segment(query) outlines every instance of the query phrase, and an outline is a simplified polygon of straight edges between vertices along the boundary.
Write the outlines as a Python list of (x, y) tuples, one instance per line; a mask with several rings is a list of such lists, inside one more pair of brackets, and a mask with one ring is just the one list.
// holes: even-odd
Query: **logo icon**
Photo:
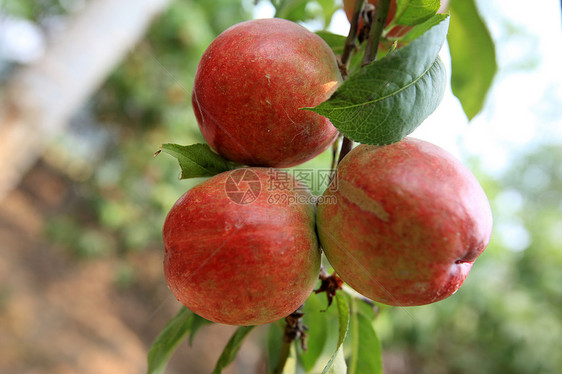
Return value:
[(250, 204), (258, 198), (261, 190), (261, 183), (257, 174), (250, 170), (242, 168), (243, 169), (237, 169), (231, 172), (227, 178), (225, 184), (225, 191), (230, 200), (241, 205)]

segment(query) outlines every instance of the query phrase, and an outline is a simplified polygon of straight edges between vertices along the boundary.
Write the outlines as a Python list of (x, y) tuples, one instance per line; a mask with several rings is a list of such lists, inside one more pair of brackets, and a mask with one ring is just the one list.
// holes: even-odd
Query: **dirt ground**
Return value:
[[(151, 343), (168, 320), (178, 311), (179, 305), (167, 288), (162, 275), (162, 253), (158, 249), (129, 254), (124, 260), (110, 257), (87, 260), (78, 258), (49, 242), (44, 234), (45, 220), (57, 214), (65, 214), (73, 188), (64, 178), (40, 162), (27, 175), (21, 185), (0, 203), (0, 374), (59, 374), (146, 373), (146, 355)], [(178, 347), (165, 373), (210, 373), (218, 356), (233, 330), (230, 326), (212, 325), (202, 329), (191, 348), (186, 341)], [(244, 346), (239, 358), (225, 373), (250, 373), (263, 371), (263, 358), (256, 343), (250, 340)], [(115, 269), (123, 260), (132, 265), (140, 281), (126, 287), (119, 286), (115, 279)]]

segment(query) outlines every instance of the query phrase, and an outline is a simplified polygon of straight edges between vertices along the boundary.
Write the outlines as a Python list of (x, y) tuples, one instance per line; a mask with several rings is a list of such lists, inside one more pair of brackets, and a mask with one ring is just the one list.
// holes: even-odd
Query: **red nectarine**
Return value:
[(169, 287), (178, 300), (195, 313), (214, 322), (236, 325), (254, 325), (268, 323), (287, 316), (303, 304), (311, 292), (318, 278), (320, 263), (320, 252), (315, 231), (315, 209), (313, 197), (303, 184), (284, 171), (262, 168), (244, 168), (218, 174), (186, 192), (175, 204), (167, 216), (163, 229), (165, 252), (164, 267), (165, 277)]
[(317, 227), (321, 245), (330, 263), (345, 282), (362, 295), (385, 304), (400, 306), (423, 305), (441, 300), (456, 292), (465, 279), (474, 262), (488, 244), (492, 229), (492, 216), (490, 206), (484, 191), (470, 171), (446, 151), (430, 143), (412, 138), (407, 138), (399, 142), (385, 146), (360, 145), (347, 154), (337, 167), (337, 176), (323, 195), (336, 198), (337, 204), (322, 204), (318, 206)]
[(283, 19), (258, 19), (240, 23), (231, 27), (218, 36), (207, 49), (201, 59), (197, 69), (192, 95), (193, 106), (202, 134), (212, 148), (224, 157), (247, 165), (281, 167), (293, 166), (309, 160), (328, 148), (336, 138), (338, 131), (327, 118), (299, 108), (316, 106), (330, 97), (341, 81), (341, 77), (335, 55), (327, 44), (317, 35), (297, 24)]

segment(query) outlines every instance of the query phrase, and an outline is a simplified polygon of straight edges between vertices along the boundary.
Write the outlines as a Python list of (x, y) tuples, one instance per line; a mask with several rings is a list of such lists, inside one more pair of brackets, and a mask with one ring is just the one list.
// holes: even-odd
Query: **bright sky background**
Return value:
[[(560, 2), (556, 0), (540, 0), (533, 2), (518, 0), (506, 0), (486, 1), (478, 0), (479, 9), (486, 21), (495, 42), (499, 69), (493, 87), (489, 94), (484, 110), (469, 124), (459, 102), (452, 94), (449, 88), (439, 108), (411, 135), (425, 139), (441, 146), (461, 158), (476, 156), (481, 159), (484, 170), (493, 174), (501, 173), (513, 158), (521, 153), (541, 144), (552, 142), (562, 143), (562, 39)], [(338, 11), (332, 20), (331, 32), (347, 35), (349, 24), (343, 11)], [(255, 18), (272, 17), (274, 10), (269, 2), (259, 2), (255, 14)], [(450, 73), (450, 60), (447, 45), (440, 54)]]

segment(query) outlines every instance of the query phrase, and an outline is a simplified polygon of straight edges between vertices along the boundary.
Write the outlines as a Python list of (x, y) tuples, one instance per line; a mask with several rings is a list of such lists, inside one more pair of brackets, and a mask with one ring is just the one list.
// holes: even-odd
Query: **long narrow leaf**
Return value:
[(354, 341), (352, 345), (352, 351), (351, 355), (352, 363), (350, 363), (348, 374), (382, 374), (382, 350), (380, 342), (373, 326), (372, 322), (361, 313), (353, 313), (351, 321)]
[(246, 337), (256, 326), (242, 326), (237, 329), (228, 342), (219, 358), (215, 367), (212, 374), (220, 374), (224, 368), (228, 366), (235, 358), (243, 342)]
[(356, 298), (349, 296), (348, 299), (349, 299), (351, 315), (350, 320), (350, 329), (351, 351), (350, 359), (349, 361), (348, 374), (353, 374), (357, 373), (357, 363), (359, 359), (357, 352), (359, 351), (359, 326), (357, 317), (358, 311), (358, 303)]
[(192, 328), (192, 323), (195, 315), (185, 307), (182, 307), (178, 313), (169, 321), (153, 343), (148, 354), (148, 374), (159, 374), (163, 372), (168, 361), (171, 355), (174, 351), (176, 347), (190, 332)]
[(199, 329), (205, 325), (209, 324), (213, 323), (212, 322), (203, 318), (196, 314), (193, 314), (193, 316), (191, 324), (191, 330), (189, 336), (189, 344), (191, 345), (196, 334), (199, 330)]
[(451, 86), (453, 93), (459, 100), (467, 117), (471, 119), (479, 113), (483, 106), (497, 69), (494, 43), (486, 26), (479, 14), (474, 0), (451, 0), (450, 7), (453, 20), (448, 35), (448, 40), (451, 57), (452, 70), (451, 74)]
[(336, 356), (335, 356), (332, 364), (326, 373), (327, 374), (346, 374), (347, 372), (347, 366), (345, 360), (343, 349), (343, 346), (336, 351)]
[(343, 345), (349, 326), (350, 317), (349, 308), (344, 296), (339, 291), (335, 298), (338, 315), (338, 341), (336, 350), (333, 354), (321, 374), (342, 374), (346, 372), (345, 361), (343, 358)]
[(304, 306), (304, 312), (303, 323), (308, 327), (307, 338), (307, 351), (302, 352), (300, 356), (304, 369), (308, 372), (313, 369), (318, 359), (324, 350), (328, 336), (328, 312), (323, 310), (325, 306), (320, 300), (321, 297), (326, 297), (322, 294), (318, 294), (312, 293), (307, 300)]
[(298, 366), (297, 353), (296, 347), (294, 343), (292, 343), (290, 347), (290, 350), (289, 355), (286, 362), (285, 363), (282, 374), (296, 374), (298, 370)]
[(267, 341), (267, 354), (268, 372), (273, 372), (279, 362), (280, 354), (283, 341), (284, 327), (282, 320), (270, 324), (268, 328)]

